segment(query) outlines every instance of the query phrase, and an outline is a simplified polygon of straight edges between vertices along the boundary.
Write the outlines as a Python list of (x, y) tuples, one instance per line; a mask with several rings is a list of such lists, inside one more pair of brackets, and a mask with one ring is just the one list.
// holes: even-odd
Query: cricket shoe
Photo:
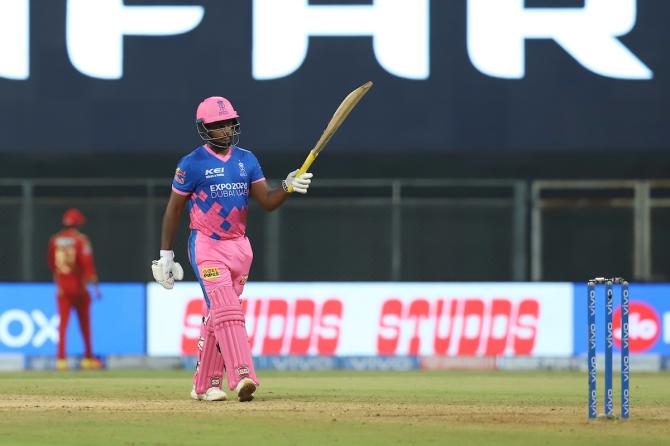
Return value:
[(80, 366), (82, 370), (98, 370), (103, 368), (103, 364), (102, 361), (96, 358), (84, 358), (81, 362)]
[(254, 396), (253, 394), (256, 389), (256, 385), (252, 379), (245, 377), (236, 385), (235, 391), (238, 396), (238, 400), (241, 402), (245, 402), (253, 400)]
[(65, 371), (69, 370), (69, 365), (67, 360), (65, 359), (57, 359), (56, 364), (56, 369), (60, 371)]
[(191, 393), (191, 398), (195, 400), (210, 401), (226, 401), (227, 397), (226, 393), (217, 387), (211, 387), (204, 393), (200, 394), (196, 393), (195, 386), (193, 386)]

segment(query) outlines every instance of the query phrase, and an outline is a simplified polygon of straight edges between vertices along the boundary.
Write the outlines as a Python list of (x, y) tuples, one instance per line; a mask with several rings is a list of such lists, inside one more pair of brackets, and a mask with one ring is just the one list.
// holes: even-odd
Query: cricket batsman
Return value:
[(97, 300), (101, 298), (91, 244), (89, 238), (78, 229), (87, 221), (81, 211), (73, 208), (66, 211), (62, 218), (63, 229), (52, 236), (49, 241), (48, 250), (48, 264), (53, 273), (55, 283), (57, 287), (57, 302), (60, 318), (58, 348), (56, 365), (59, 370), (67, 370), (68, 366), (65, 349), (67, 328), (71, 311), (74, 307), (77, 313), (80, 328), (84, 343), (85, 351), (81, 365), (81, 369), (97, 369), (102, 367), (102, 362), (93, 356), (91, 342), (90, 315), (90, 307), (91, 299), (86, 285), (92, 282)]
[(312, 177), (311, 173), (298, 174), (298, 170), (289, 173), (280, 188), (269, 188), (259, 163), (253, 153), (237, 146), (240, 133), (239, 115), (227, 98), (217, 96), (207, 98), (198, 105), (196, 113), (196, 129), (204, 143), (179, 161), (172, 183), (172, 190), (162, 221), (160, 259), (152, 262), (152, 271), (155, 279), (166, 289), (173, 289), (174, 281), (183, 279), (183, 269), (174, 259), (173, 243), (182, 213), (187, 206), (190, 218), (190, 234), (188, 240), (188, 258), (202, 289), (207, 311), (203, 318), (199, 343), (198, 361), (193, 381), (192, 399), (208, 401), (221, 401), (227, 398), (221, 386), (225, 370), (229, 389), (235, 391), (239, 401), (251, 401), (259, 382), (254, 369), (240, 298), (249, 273), (253, 255), (249, 240), (245, 234), (249, 199), (250, 194), (265, 210), (271, 211), (280, 207), (292, 192), (307, 193)]

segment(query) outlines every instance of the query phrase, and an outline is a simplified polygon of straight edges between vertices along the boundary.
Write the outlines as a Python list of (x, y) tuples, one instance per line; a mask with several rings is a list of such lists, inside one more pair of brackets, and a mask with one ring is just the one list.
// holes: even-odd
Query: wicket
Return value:
[(630, 365), (629, 342), (629, 283), (621, 277), (608, 278), (598, 277), (588, 281), (587, 289), (588, 293), (587, 303), (588, 327), (588, 382), (589, 390), (588, 415), (590, 419), (597, 418), (596, 373), (596, 286), (605, 284), (605, 384), (604, 417), (609, 418), (614, 418), (613, 409), (613, 387), (612, 368), (613, 356), (612, 352), (613, 346), (613, 308), (614, 284), (621, 285), (621, 418), (626, 419), (630, 417)]

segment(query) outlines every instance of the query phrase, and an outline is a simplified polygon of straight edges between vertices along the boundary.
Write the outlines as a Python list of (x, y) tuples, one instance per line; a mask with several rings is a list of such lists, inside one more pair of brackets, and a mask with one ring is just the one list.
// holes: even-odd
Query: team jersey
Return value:
[(249, 193), (253, 183), (265, 180), (260, 164), (251, 152), (235, 146), (231, 147), (225, 157), (216, 153), (204, 144), (180, 160), (171, 186), (175, 193), (190, 197), (188, 204), (190, 219), (190, 228), (201, 232), (214, 239), (231, 239), (245, 235), (247, 219)]
[(97, 276), (94, 264), (92, 249), (88, 237), (75, 229), (64, 229), (52, 236), (49, 242), (48, 261), (50, 268), (54, 274), (54, 278), (60, 294), (71, 296), (85, 295), (87, 282)]

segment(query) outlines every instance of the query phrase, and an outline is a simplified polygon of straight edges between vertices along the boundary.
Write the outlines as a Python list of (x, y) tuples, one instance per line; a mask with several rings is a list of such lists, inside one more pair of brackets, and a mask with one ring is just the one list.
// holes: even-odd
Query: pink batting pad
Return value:
[(245, 325), (244, 313), (235, 290), (231, 287), (219, 287), (210, 291), (211, 309), (211, 316), (215, 335), (220, 347), (224, 360), (229, 388), (233, 390), (242, 378), (249, 377), (259, 386), (259, 382), (255, 373), (248, 337)]
[(200, 331), (200, 338), (198, 344), (198, 360), (193, 380), (197, 394), (201, 394), (206, 392), (209, 388), (214, 387), (221, 388), (223, 375), (224, 363), (223, 357), (217, 344), (212, 325), (209, 314), (203, 320)]

